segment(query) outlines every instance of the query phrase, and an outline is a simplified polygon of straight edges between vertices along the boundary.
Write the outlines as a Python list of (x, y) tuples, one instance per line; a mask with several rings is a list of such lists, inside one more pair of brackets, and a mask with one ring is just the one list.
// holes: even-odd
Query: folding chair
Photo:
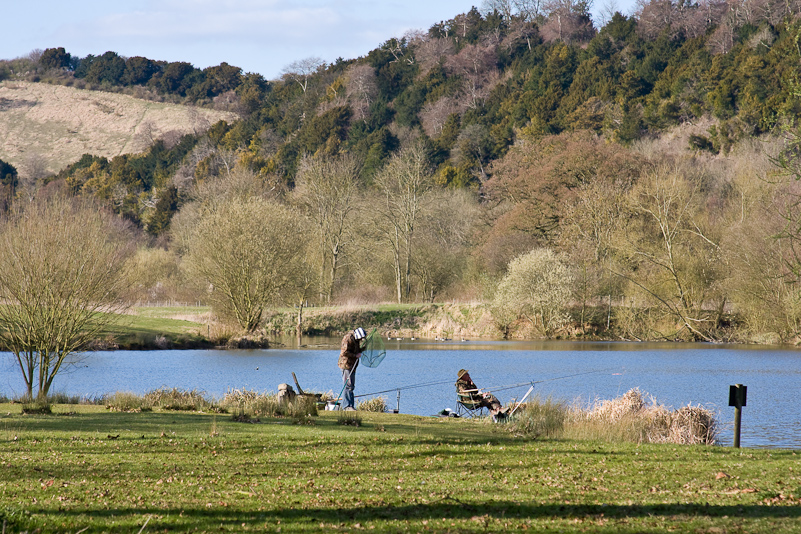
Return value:
[(456, 412), (457, 416), (478, 417), (482, 416), (485, 408), (482, 404), (483, 399), (479, 396), (469, 392), (465, 393), (457, 392), (457, 408)]

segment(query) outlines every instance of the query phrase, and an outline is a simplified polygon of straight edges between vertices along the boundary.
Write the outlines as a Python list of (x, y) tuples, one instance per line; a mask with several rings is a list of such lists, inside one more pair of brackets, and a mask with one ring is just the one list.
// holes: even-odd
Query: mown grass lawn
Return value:
[[(188, 346), (208, 344), (208, 325), (198, 322), (196, 317), (208, 312), (208, 308), (198, 307), (138, 307), (132, 309), (131, 314), (120, 316), (115, 323), (106, 329), (104, 336), (112, 340), (121, 348), (156, 348), (160, 345), (164, 348), (175, 345)], [(185, 317), (177, 319), (178, 315)]]
[(180, 531), (217, 532), (360, 532), (499, 532), (503, 531), (630, 532), (799, 532), (801, 483), (795, 451), (536, 440), (511, 436), (502, 427), (468, 420), (426, 418), (405, 415), (361, 413), (362, 427), (341, 426), (336, 413), (322, 412), (311, 425), (296, 425), (285, 419), (265, 419), (256, 424), (236, 423), (227, 415), (170, 412), (114, 413), (97, 406), (56, 406), (57, 415), (20, 415), (18, 405), (0, 405), (0, 512), (6, 523), (5, 532), (157, 532)]

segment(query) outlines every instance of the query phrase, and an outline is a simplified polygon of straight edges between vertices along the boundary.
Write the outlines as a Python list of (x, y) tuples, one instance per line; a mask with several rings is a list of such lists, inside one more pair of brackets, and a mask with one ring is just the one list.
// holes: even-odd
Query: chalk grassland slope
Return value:
[(6, 81), (0, 84), (0, 158), (19, 168), (32, 156), (39, 156), (45, 161), (49, 171), (55, 172), (78, 159), (84, 154), (111, 157), (122, 154), (141, 152), (149, 144), (150, 132), (154, 139), (170, 131), (185, 133), (201, 131), (219, 120), (233, 120), (237, 117), (231, 113), (180, 105), (151, 102), (120, 94), (85, 90), (50, 84)]

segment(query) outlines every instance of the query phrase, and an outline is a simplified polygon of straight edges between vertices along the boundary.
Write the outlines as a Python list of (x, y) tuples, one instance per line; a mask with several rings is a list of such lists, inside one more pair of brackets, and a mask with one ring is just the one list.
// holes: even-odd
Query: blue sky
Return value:
[[(0, 59), (10, 59), (26, 55), (32, 50), (63, 46), (71, 54), (83, 57), (89, 54), (99, 55), (110, 50), (125, 56), (144, 56), (155, 60), (188, 61), (200, 69), (225, 62), (270, 79), (278, 77), (283, 67), (293, 61), (312, 56), (331, 62), (339, 57), (350, 59), (364, 55), (391, 37), (402, 36), (409, 29), (427, 29), (433, 24), (467, 11), (474, 5), (481, 6), (481, 0), (201, 0), (0, 0), (4, 21), (0, 45)], [(633, 0), (615, 0), (620, 11), (629, 13)], [(595, 12), (611, 0), (596, 0)]]

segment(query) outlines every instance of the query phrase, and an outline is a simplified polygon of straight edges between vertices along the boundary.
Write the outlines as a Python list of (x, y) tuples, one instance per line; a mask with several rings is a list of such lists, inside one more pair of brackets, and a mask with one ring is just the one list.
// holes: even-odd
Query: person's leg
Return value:
[(495, 396), (491, 394), (487, 394), (485, 397), (485, 405), (493, 416), (503, 412), (503, 407), (500, 401)]
[(355, 399), (354, 395), (355, 383), (355, 369), (349, 370), (342, 369), (342, 374), (344, 386), (344, 404), (343, 408), (354, 408), (354, 403)]

